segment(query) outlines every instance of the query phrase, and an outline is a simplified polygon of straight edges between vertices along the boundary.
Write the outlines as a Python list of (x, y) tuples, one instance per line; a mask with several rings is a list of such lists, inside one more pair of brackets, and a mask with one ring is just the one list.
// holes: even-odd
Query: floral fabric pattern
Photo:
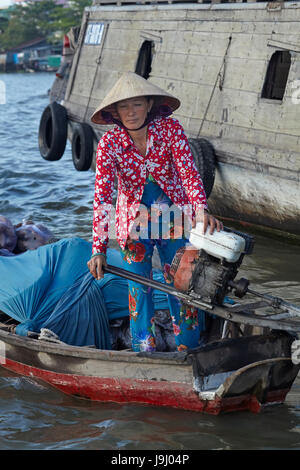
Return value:
[(116, 207), (116, 218), (115, 223), (117, 240), (121, 248), (124, 249), (138, 211), (147, 177), (150, 173), (150, 178), (155, 181), (164, 194), (187, 215), (191, 216), (196, 209), (207, 208), (207, 202), (201, 178), (194, 162), (187, 138), (180, 123), (175, 118), (160, 118), (152, 121), (148, 127), (147, 153), (144, 158), (134, 145), (128, 133), (123, 129), (116, 127), (108, 132), (100, 139), (97, 150), (94, 208), (93, 231), (93, 253), (105, 253), (108, 244), (110, 217), (113, 197), (114, 183), (116, 175), (118, 180), (118, 195)]
[[(155, 337), (154, 310), (152, 292), (151, 288), (130, 280), (128, 281), (129, 291), (129, 300), (130, 326), (133, 350), (137, 352), (142, 351), (155, 351)], [(141, 240), (132, 242), (121, 251), (124, 259), (129, 263), (127, 270), (151, 279), (153, 250), (156, 245), (161, 261), (164, 275), (167, 284), (172, 284), (173, 280), (168, 274), (170, 270), (170, 264), (176, 252), (186, 244), (186, 240), (182, 239), (170, 240), (147, 240), (139, 239)], [(204, 312), (198, 310), (189, 306), (181, 305), (180, 301), (175, 297), (168, 295), (168, 302), (172, 320), (176, 346), (179, 351), (183, 351), (188, 348), (197, 347), (203, 326)], [(137, 252), (141, 254), (140, 257), (136, 256)]]
[[(136, 148), (126, 131), (120, 128), (115, 128), (104, 135), (98, 144), (95, 190), (93, 234), (93, 253), (105, 253), (108, 242), (109, 215), (113, 194), (115, 175), (118, 179), (118, 195), (116, 211), (116, 234), (123, 258), (127, 264), (128, 271), (150, 278), (152, 270), (152, 258), (154, 247), (158, 250), (166, 282), (171, 285), (173, 281), (169, 274), (170, 265), (177, 251), (188, 243), (183, 234), (183, 214), (192, 215), (193, 211), (202, 207), (207, 207), (206, 198), (201, 179), (194, 162), (187, 139), (181, 126), (174, 118), (152, 120), (148, 127), (147, 155), (143, 157)], [(129, 306), (132, 347), (134, 351), (155, 351), (155, 338), (154, 309), (152, 289), (133, 281), (129, 280)], [(173, 324), (176, 346), (179, 351), (198, 346), (200, 334), (198, 316), (205, 313), (194, 309), (181, 307), (180, 301), (169, 294), (168, 301)], [(171, 210), (174, 204), (181, 210), (175, 212)], [(169, 218), (164, 215), (172, 213)]]
[(144, 260), (146, 251), (145, 246), (141, 243), (137, 242), (139, 243), (130, 242), (125, 248), (123, 251), (123, 257), (126, 262), (130, 264), (133, 262), (141, 262)]

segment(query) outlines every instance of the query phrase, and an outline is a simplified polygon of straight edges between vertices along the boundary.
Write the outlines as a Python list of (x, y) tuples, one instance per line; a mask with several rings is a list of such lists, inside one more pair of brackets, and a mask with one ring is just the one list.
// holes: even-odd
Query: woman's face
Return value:
[(144, 97), (138, 97), (136, 98), (132, 98), (121, 101), (116, 104), (116, 108), (122, 123), (127, 129), (132, 130), (139, 129), (144, 123), (148, 113), (152, 106), (154, 100), (148, 100)]

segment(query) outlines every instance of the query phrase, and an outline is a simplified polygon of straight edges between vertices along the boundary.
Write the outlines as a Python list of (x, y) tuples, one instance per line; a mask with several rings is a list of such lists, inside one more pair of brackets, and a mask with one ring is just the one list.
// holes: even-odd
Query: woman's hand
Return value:
[(91, 273), (94, 277), (95, 279), (99, 280), (104, 277), (103, 267), (107, 266), (106, 257), (103, 255), (99, 254), (99, 255), (93, 257), (89, 260), (87, 264), (89, 269)]
[(210, 214), (204, 209), (200, 209), (200, 210), (196, 212), (196, 216), (193, 220), (192, 224), (192, 228), (194, 228), (195, 227), (197, 222), (202, 222), (203, 224), (203, 233), (205, 234), (209, 224), (210, 228), (210, 229), (209, 233), (212, 234), (216, 228), (217, 230), (218, 231), (223, 230), (223, 223)]

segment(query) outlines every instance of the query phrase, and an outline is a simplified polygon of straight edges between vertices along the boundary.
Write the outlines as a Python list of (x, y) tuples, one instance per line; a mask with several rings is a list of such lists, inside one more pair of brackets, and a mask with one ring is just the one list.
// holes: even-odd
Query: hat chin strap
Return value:
[(122, 128), (129, 132), (132, 131), (137, 131), (143, 128), (149, 124), (155, 117), (157, 117), (156, 115), (152, 115), (151, 111), (149, 111), (147, 116), (143, 124), (139, 127), (135, 129), (129, 129), (122, 123), (123, 122), (112, 117), (113, 122)]
[(171, 108), (167, 105), (160, 105), (159, 107), (155, 107), (150, 110), (144, 122), (139, 128), (135, 129), (129, 129), (119, 120), (113, 117), (111, 113), (106, 111), (102, 111), (102, 115), (103, 117), (107, 122), (109, 124), (113, 123), (124, 129), (129, 132), (132, 131), (137, 131), (141, 129), (150, 123), (153, 119), (161, 117), (165, 117), (169, 116), (173, 112)]
[(148, 125), (151, 120), (146, 119), (144, 123), (138, 128), (134, 129), (128, 129), (124, 124), (119, 121), (120, 122), (119, 126), (124, 128), (125, 130), (129, 132), (132, 131), (132, 132), (137, 131), (143, 128), (147, 125)]

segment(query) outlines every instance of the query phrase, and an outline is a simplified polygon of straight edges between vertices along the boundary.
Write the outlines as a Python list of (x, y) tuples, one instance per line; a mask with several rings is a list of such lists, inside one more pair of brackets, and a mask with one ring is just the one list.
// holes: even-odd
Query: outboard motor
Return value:
[(200, 300), (208, 304), (217, 304), (222, 305), (225, 296), (232, 290), (237, 297), (242, 297), (246, 294), (249, 283), (249, 280), (243, 278), (238, 281), (234, 281), (245, 254), (251, 254), (254, 246), (254, 240), (252, 236), (226, 228), (218, 233), (215, 229), (214, 234), (209, 234), (209, 227), (204, 235), (203, 230), (203, 223), (198, 223), (195, 228), (191, 230), (189, 244), (177, 251), (170, 268), (169, 275), (169, 281), (173, 281), (176, 289)]
[[(252, 253), (254, 245), (253, 237), (244, 233), (226, 228), (219, 232), (209, 233), (209, 228), (204, 235), (202, 224), (198, 223), (190, 234), (190, 243), (177, 251), (170, 266), (165, 266), (164, 273), (165, 283), (159, 282), (117, 267), (110, 265), (103, 267), (105, 273), (115, 274), (169, 294), (176, 297), (186, 304), (214, 314), (222, 319), (241, 324), (251, 325), (292, 332), (300, 332), (300, 307), (291, 304), (278, 297), (258, 292), (249, 288), (249, 280), (242, 278), (236, 281), (236, 277), (245, 255)], [(247, 294), (260, 298), (260, 301), (245, 303), (237, 303), (229, 297), (225, 299), (226, 295), (231, 293), (235, 296), (241, 298)]]

